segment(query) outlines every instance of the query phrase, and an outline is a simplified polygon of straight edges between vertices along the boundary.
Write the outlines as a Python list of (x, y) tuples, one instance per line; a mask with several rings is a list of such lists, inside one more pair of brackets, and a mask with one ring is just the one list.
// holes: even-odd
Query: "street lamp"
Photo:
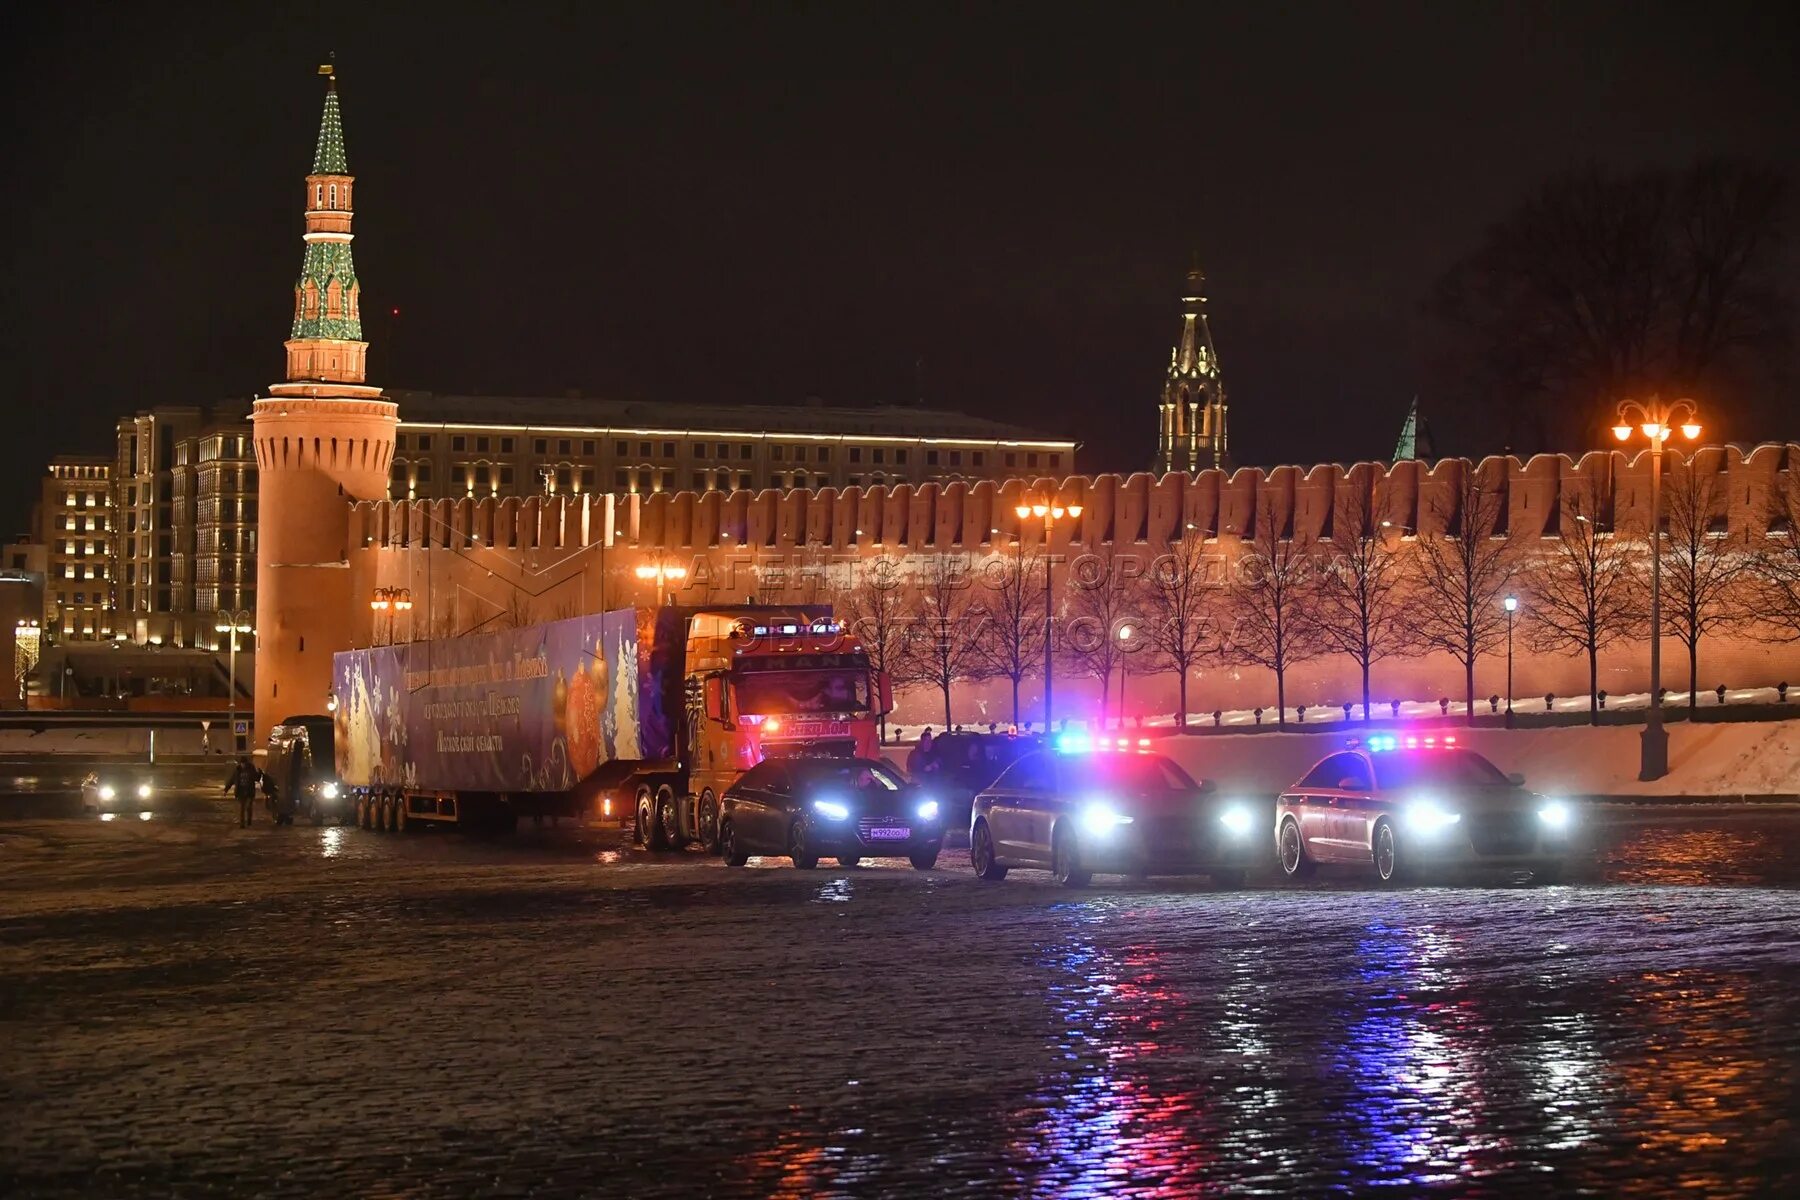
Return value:
[[(1053, 692), (1053, 613), (1052, 590), (1053, 563), (1048, 551), (1055, 522), (1063, 517), (1078, 518), (1083, 511), (1080, 504), (1060, 505), (1051, 500), (1028, 497), (1014, 509), (1021, 523), (1035, 516), (1043, 520), (1043, 542), (1046, 550), (1044, 565), (1045, 582), (1044, 595), (1045, 608), (1044, 627), (1044, 724), (1046, 736), (1052, 734)], [(1021, 524), (1021, 561), (1023, 555), (1022, 526)]]
[(662, 607), (665, 602), (665, 593), (667, 581), (684, 579), (687, 575), (687, 568), (659, 561), (654, 564), (643, 564), (636, 567), (634, 572), (637, 578), (644, 581), (655, 580), (657, 585), (657, 607)]
[(248, 609), (222, 611), (216, 614), (215, 631), (229, 635), (228, 669), (228, 715), (234, 752), (242, 752), (243, 746), (239, 739), (236, 715), (235, 661), (238, 648), (238, 634), (254, 632), (253, 615)]
[(388, 639), (386, 644), (392, 645), (394, 638), (394, 618), (400, 613), (410, 611), (413, 605), (410, 589), (402, 588), (376, 587), (371, 594), (370, 606), (376, 618), (376, 631), (379, 632), (381, 619), (386, 618)]
[(1128, 655), (1133, 650), (1134, 627), (1128, 623), (1119, 626), (1116, 636), (1121, 653), (1120, 664), (1119, 727), (1122, 731), (1126, 725), (1127, 701)]
[(1511, 729), (1514, 725), (1513, 704), (1514, 683), (1513, 678), (1513, 632), (1514, 618), (1519, 606), (1518, 598), (1514, 595), (1507, 595), (1502, 602), (1507, 615), (1507, 662), (1506, 685), (1507, 692), (1505, 726)]
[(1660, 617), (1661, 503), (1662, 460), (1666, 443), (1677, 427), (1688, 442), (1697, 439), (1702, 432), (1694, 402), (1684, 398), (1665, 403), (1657, 396), (1642, 402), (1623, 400), (1618, 407), (1619, 424), (1612, 429), (1620, 443), (1629, 442), (1638, 431), (1649, 441), (1652, 455), (1651, 520), (1652, 580), (1650, 616), (1650, 695), (1647, 723), (1641, 738), (1640, 781), (1651, 781), (1665, 776), (1668, 770), (1668, 741), (1661, 704), (1660, 663), (1661, 622)]

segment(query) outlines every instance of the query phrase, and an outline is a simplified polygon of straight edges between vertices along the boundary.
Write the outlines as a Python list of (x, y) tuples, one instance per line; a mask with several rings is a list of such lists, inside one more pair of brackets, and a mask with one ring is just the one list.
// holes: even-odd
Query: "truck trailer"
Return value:
[(858, 641), (821, 606), (687, 606), (613, 610), (520, 628), (349, 651), (334, 656), (334, 739), (339, 782), (364, 828), (395, 832), (426, 823), (509, 829), (521, 818), (631, 823), (637, 840), (650, 848), (716, 847), (721, 794), (745, 771), (770, 755), (876, 755), (878, 721), (891, 707), (891, 689)]

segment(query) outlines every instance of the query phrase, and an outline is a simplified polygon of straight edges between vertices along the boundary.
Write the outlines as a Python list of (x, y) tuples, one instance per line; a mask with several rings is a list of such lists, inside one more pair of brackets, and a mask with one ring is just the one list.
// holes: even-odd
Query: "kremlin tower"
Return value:
[(1226, 402), (1217, 354), (1206, 319), (1205, 275), (1197, 266), (1188, 272), (1182, 297), (1183, 323), (1179, 341), (1172, 349), (1160, 407), (1159, 448), (1155, 468), (1162, 473), (1178, 471), (1190, 472), (1230, 466), (1226, 428)]
[(359, 285), (352, 256), (353, 184), (346, 157), (334, 68), (320, 68), (329, 78), (315, 156), (305, 184), (305, 254), (294, 292), (294, 321), (286, 344), (287, 376), (255, 401), (252, 418), (258, 475), (255, 743), (261, 744), (270, 727), (288, 716), (326, 711), (334, 652), (350, 647), (355, 604), (347, 555), (348, 505), (356, 500), (385, 498), (398, 408), (365, 382), (366, 342), (362, 340)]

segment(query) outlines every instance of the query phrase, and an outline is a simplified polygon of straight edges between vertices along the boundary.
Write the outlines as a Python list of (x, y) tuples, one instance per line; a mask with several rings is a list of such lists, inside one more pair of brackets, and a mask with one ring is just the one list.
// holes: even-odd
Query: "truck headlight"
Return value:
[(1551, 829), (1560, 830), (1565, 828), (1569, 825), (1572, 815), (1567, 805), (1559, 801), (1551, 801), (1538, 811), (1538, 815), (1542, 824)]
[(1132, 817), (1119, 812), (1109, 804), (1102, 802), (1095, 802), (1085, 807), (1080, 813), (1079, 820), (1081, 828), (1088, 833), (1100, 837), (1110, 836), (1116, 828), (1132, 822)]
[(813, 802), (813, 809), (822, 816), (832, 820), (843, 820), (849, 817), (849, 807), (841, 802), (820, 799)]
[(101, 786), (98, 790), (98, 796), (103, 801), (113, 801), (116, 797), (116, 790), (111, 784)]
[(1448, 811), (1434, 801), (1416, 801), (1405, 809), (1404, 819), (1407, 826), (1417, 832), (1427, 834), (1436, 833), (1460, 821), (1460, 814)]
[(1254, 822), (1251, 814), (1247, 808), (1241, 805), (1230, 805), (1219, 814), (1219, 821), (1232, 836), (1242, 836), (1250, 831)]
[(152, 784), (145, 782), (138, 785), (136, 791), (138, 798), (148, 800), (152, 795), (153, 791)]
[(327, 781), (319, 786), (318, 793), (321, 798), (327, 800), (336, 800), (340, 793), (339, 784)]

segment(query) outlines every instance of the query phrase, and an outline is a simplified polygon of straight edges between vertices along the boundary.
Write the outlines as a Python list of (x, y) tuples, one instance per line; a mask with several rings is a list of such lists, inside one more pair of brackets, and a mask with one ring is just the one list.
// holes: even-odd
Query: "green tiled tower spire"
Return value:
[(350, 227), (353, 211), (351, 199), (353, 179), (348, 170), (338, 96), (333, 75), (327, 92), (312, 169), (307, 178), (307, 236), (302, 271), (296, 286), (295, 316), (291, 334), (292, 339), (329, 339), (361, 342), (360, 293), (354, 265)]

